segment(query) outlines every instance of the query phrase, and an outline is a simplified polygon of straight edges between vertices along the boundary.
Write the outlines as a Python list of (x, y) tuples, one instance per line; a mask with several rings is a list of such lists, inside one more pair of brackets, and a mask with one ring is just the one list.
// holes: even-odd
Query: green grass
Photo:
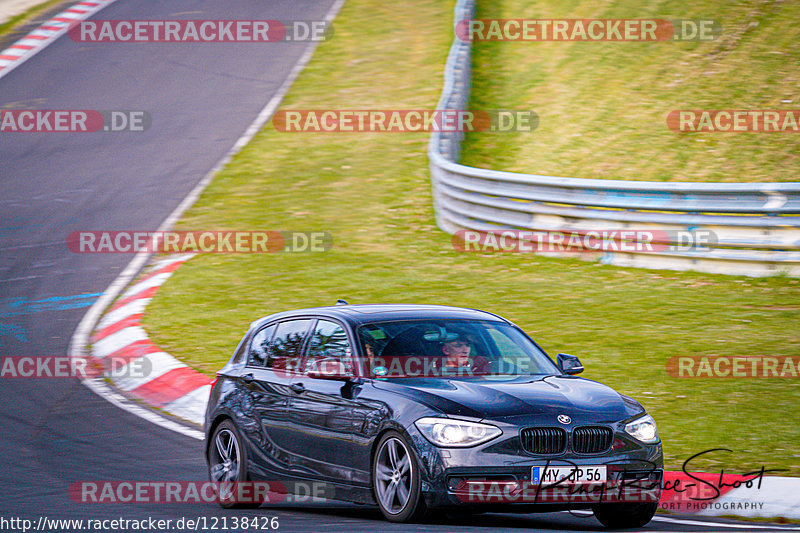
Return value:
[(644, 3), (633, 0), (548, 0), (544, 1), (504, 0), (495, 2), (479, 1), (476, 18), (651, 18), (714, 19), (723, 26), (722, 37), (710, 42), (474, 42), (472, 109), (532, 109), (540, 115), (539, 128), (531, 133), (506, 134), (474, 133), (466, 137), (464, 165), (556, 176), (664, 181), (743, 182), (799, 181), (797, 168), (800, 152), (800, 136), (795, 133), (674, 133), (666, 126), (666, 114), (676, 109), (800, 109), (800, 90), (796, 69), (800, 56), (799, 3), (751, 0), (733, 2), (658, 0)]
[[(196, 368), (211, 374), (222, 366), (252, 320), (270, 313), (300, 307), (332, 304), (340, 297), (353, 303), (392, 302), (448, 304), (489, 309), (517, 322), (552, 354), (562, 351), (579, 355), (587, 368), (586, 374), (640, 400), (659, 422), (668, 466), (675, 469), (692, 454), (724, 444), (736, 451), (725, 461), (725, 472), (749, 471), (762, 463), (800, 475), (799, 429), (795, 419), (800, 392), (797, 380), (698, 380), (669, 378), (664, 367), (670, 355), (800, 354), (800, 281), (784, 277), (749, 279), (700, 274), (623, 269), (572, 259), (553, 259), (524, 255), (480, 255), (455, 252), (449, 237), (434, 225), (425, 134), (281, 133), (268, 125), (218, 176), (178, 225), (181, 230), (317, 230), (331, 232), (335, 244), (330, 252), (262, 255), (204, 255), (192, 259), (167, 281), (149, 307), (144, 323), (154, 342)], [(434, 108), (439, 95), (443, 66), (451, 38), (452, 2), (409, 1), (402, 10), (377, 0), (347, 1), (336, 23), (335, 39), (321, 46), (284, 101), (284, 109)]]

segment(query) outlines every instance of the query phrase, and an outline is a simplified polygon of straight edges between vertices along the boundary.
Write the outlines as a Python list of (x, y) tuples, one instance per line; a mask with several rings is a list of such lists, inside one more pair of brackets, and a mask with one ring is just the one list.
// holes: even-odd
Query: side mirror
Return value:
[(557, 356), (557, 363), (562, 372), (569, 375), (579, 374), (585, 370), (578, 357), (569, 354), (559, 353)]
[(352, 377), (352, 372), (338, 357), (322, 358), (317, 361), (313, 361), (311, 368), (307, 371), (310, 378), (334, 380), (346, 380)]

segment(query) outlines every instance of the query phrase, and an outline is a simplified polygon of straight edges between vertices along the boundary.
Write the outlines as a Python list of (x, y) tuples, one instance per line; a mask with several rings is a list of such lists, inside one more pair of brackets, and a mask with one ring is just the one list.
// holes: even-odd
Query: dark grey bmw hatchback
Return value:
[[(473, 309), (420, 305), (348, 305), (341, 300), (338, 305), (273, 314), (253, 322), (213, 385), (205, 419), (205, 450), (211, 480), (225, 485), (248, 482), (313, 483), (324, 486), (326, 498), (377, 505), (388, 520), (399, 522), (417, 519), (428, 509), (456, 507), (468, 512), (542, 512), (591, 508), (599, 521), (610, 528), (639, 527), (650, 521), (657, 508), (663, 472), (661, 444), (655, 422), (639, 403), (602, 384), (574, 376), (584, 370), (577, 357), (559, 353), (556, 363), (516, 325), (494, 314)], [(227, 507), (243, 503), (220, 492), (220, 503)]]

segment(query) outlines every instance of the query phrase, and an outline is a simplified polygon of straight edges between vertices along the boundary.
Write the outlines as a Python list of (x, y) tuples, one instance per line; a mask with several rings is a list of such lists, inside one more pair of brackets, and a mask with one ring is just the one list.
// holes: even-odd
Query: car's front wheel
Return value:
[(646, 503), (623, 503), (601, 504), (594, 507), (593, 510), (595, 516), (606, 528), (615, 529), (638, 528), (648, 524), (655, 514), (658, 506), (658, 502), (648, 502)]
[(372, 473), (374, 494), (381, 511), (387, 520), (394, 522), (405, 522), (421, 517), (426, 511), (425, 503), (420, 490), (420, 474), (418, 464), (407, 441), (399, 432), (389, 431), (380, 440), (373, 460)]
[(214, 430), (208, 450), (209, 479), (216, 484), (218, 502), (223, 508), (244, 507), (258, 507), (261, 502), (249, 501), (242, 501), (238, 494), (250, 494), (250, 492), (240, 491), (241, 483), (247, 481), (247, 458), (245, 446), (236, 427), (231, 420), (225, 420)]

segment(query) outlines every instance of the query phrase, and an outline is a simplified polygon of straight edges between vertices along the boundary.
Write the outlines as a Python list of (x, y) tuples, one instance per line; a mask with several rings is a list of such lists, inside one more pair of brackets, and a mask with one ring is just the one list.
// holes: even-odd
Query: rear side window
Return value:
[(255, 335), (251, 344), (248, 362), (248, 366), (265, 367), (269, 359), (270, 348), (270, 344), (277, 325), (273, 324), (258, 331)]
[(300, 363), (302, 346), (312, 321), (311, 319), (301, 319), (299, 320), (291, 320), (280, 323), (270, 345), (266, 367), (289, 371), (297, 371)]
[(352, 372), (350, 360), (350, 347), (346, 332), (341, 325), (334, 322), (320, 319), (317, 323), (310, 341), (309, 346), (308, 354), (303, 372), (307, 373), (323, 361), (335, 358), (341, 361)]

